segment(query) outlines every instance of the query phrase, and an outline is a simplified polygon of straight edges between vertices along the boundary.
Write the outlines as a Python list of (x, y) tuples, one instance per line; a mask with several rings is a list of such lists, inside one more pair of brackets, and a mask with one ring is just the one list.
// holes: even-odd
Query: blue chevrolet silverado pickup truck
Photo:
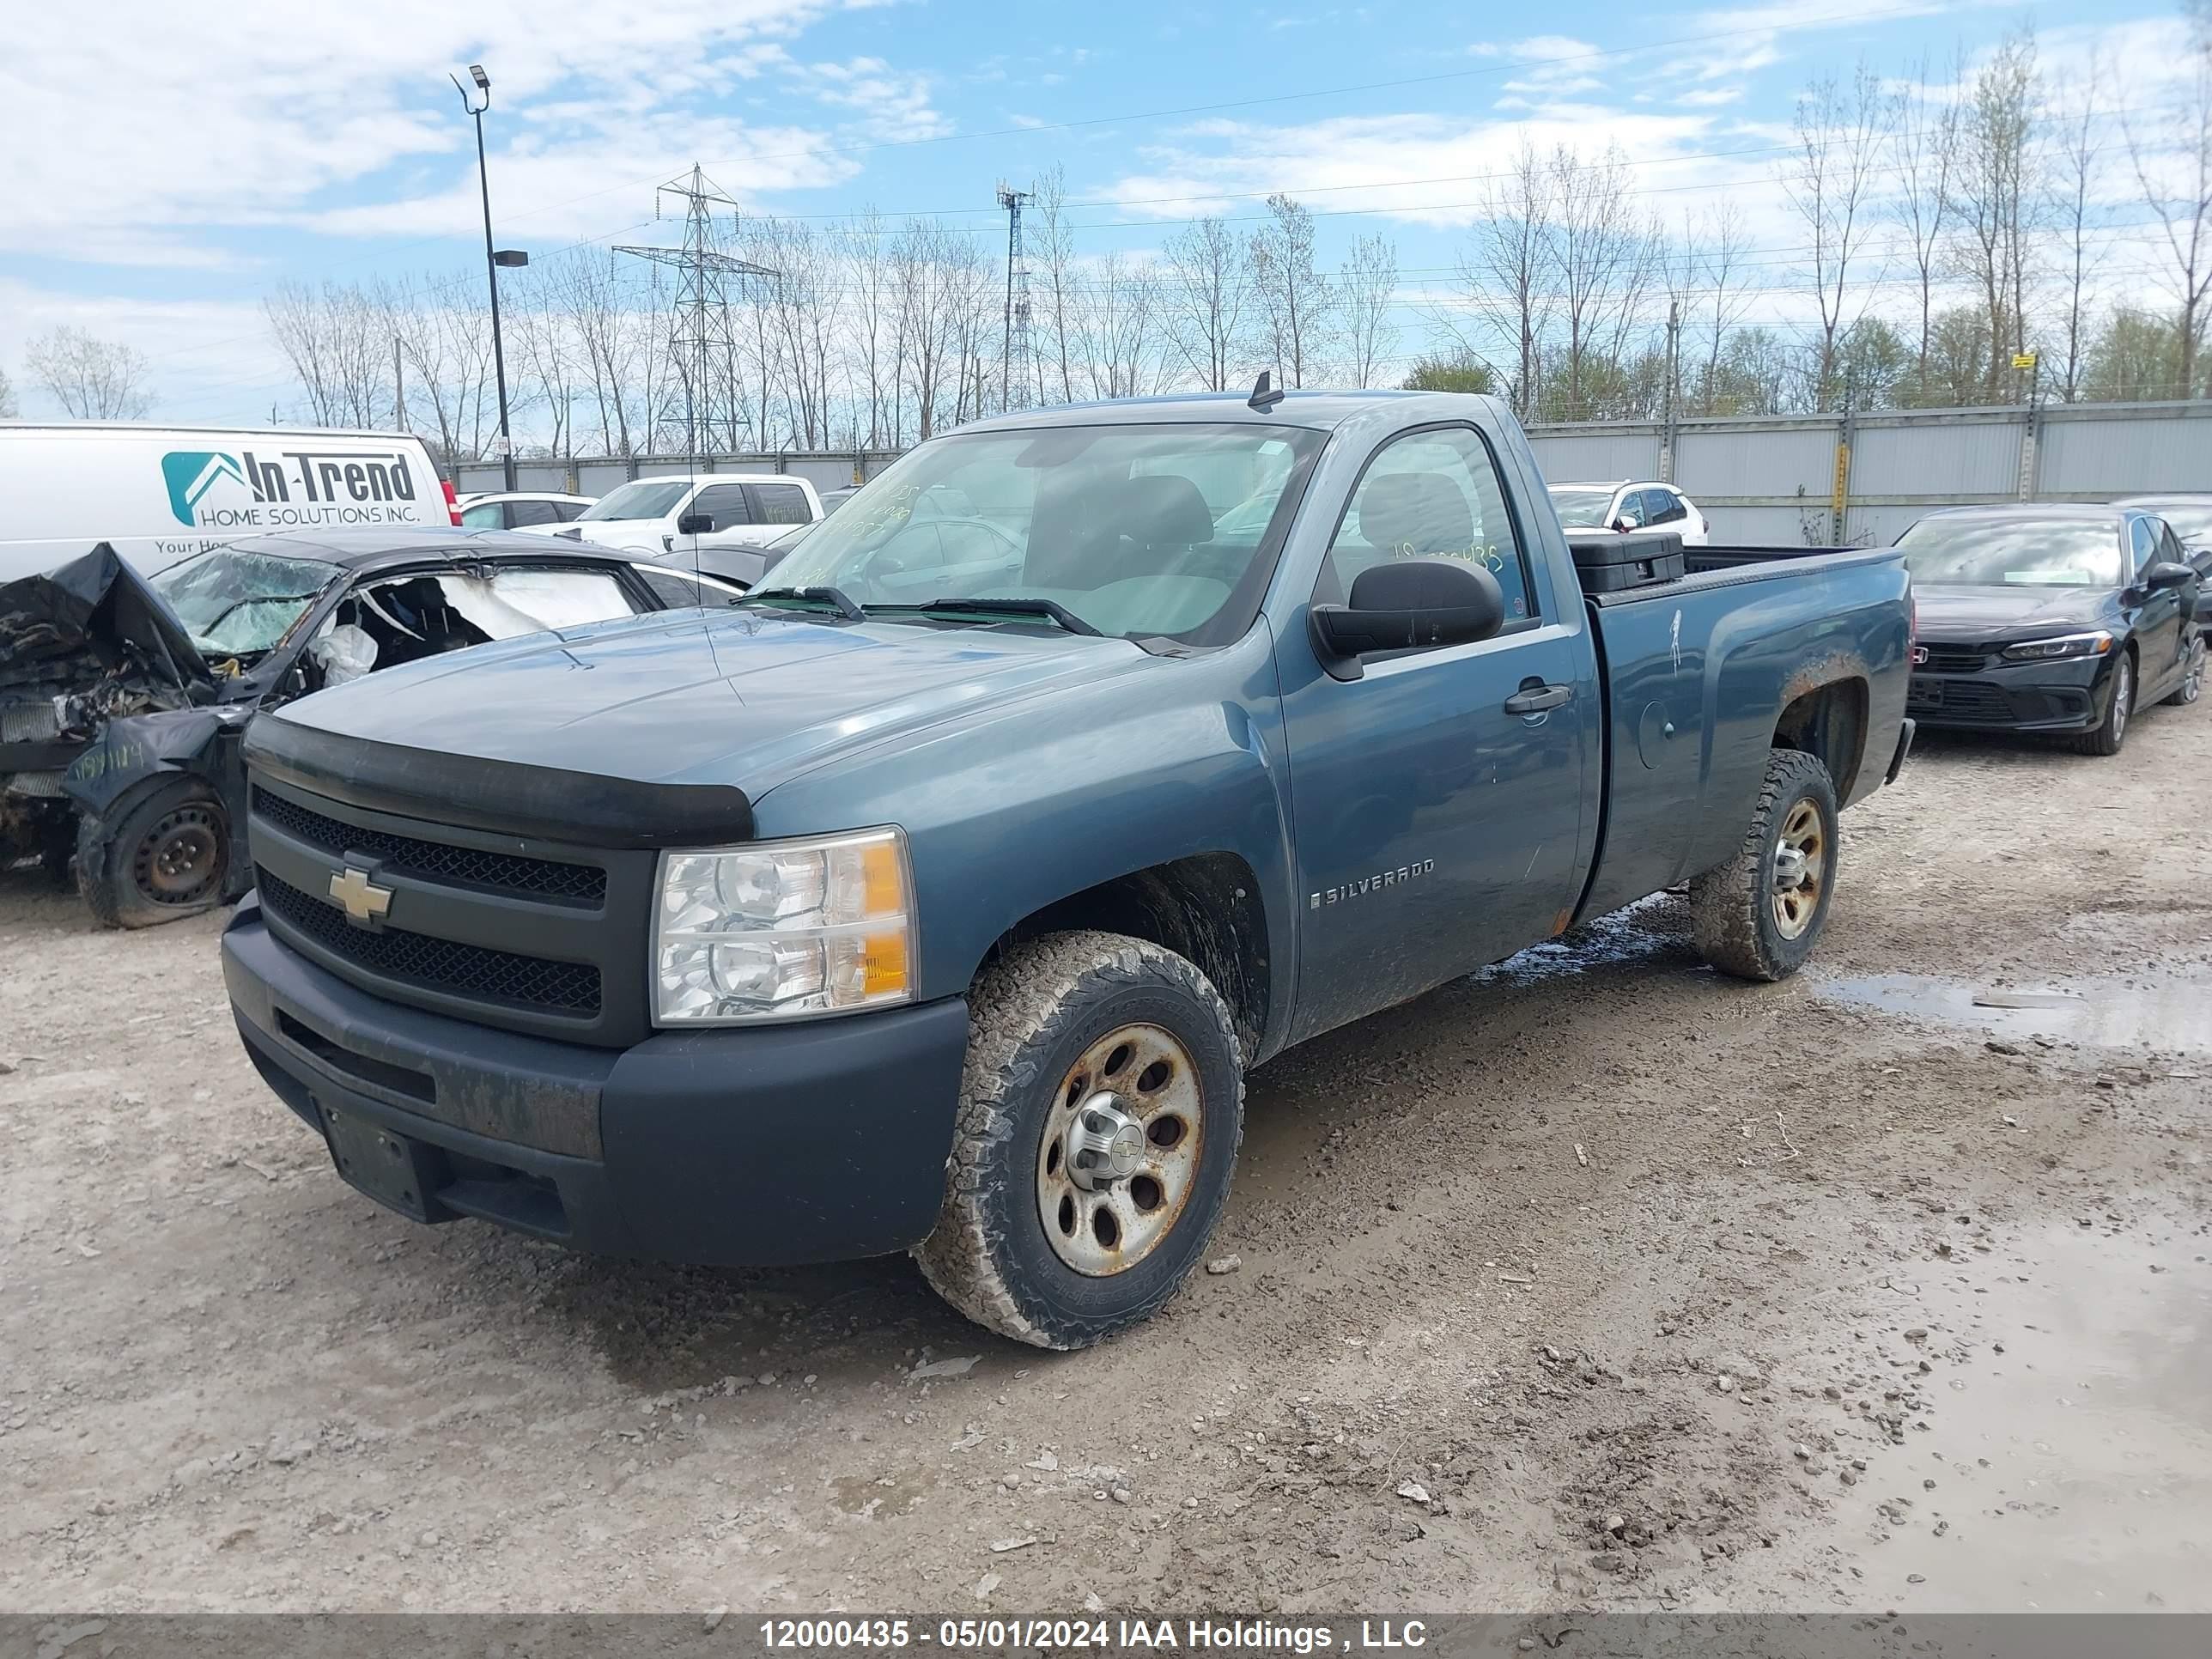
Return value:
[(912, 1250), (933, 1285), (969, 1317), (1024, 1342), (1075, 1348), (1128, 1327), (1163, 1305), (1200, 1259), (1231, 1182), (1251, 1065), (1686, 879), (1698, 947), (1728, 975), (1777, 980), (1805, 960), (1837, 890), (1839, 811), (1894, 776), (1909, 745), (1910, 583), (1890, 550), (1702, 562), (1667, 544), (1569, 545), (1519, 427), (1496, 401), (1451, 394), (1279, 394), (1157, 399), (1012, 414), (924, 442), (865, 489), (732, 608), (640, 617), (520, 639), (392, 670), (262, 716), (246, 741), (256, 886), (223, 937), (237, 1025), (257, 1068), (360, 1189), (421, 1222), (471, 1217), (593, 1252), (701, 1264), (787, 1263)]

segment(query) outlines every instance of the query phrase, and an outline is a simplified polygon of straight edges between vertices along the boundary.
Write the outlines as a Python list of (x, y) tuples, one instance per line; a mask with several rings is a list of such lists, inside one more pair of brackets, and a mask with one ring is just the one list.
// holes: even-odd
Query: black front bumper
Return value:
[(2110, 692), (2112, 655), (2103, 657), (2004, 665), (1974, 672), (1914, 672), (1910, 682), (1906, 713), (1922, 726), (2027, 732), (2068, 732), (2094, 728), (2102, 721)]
[(967, 1036), (967, 1008), (960, 1000), (786, 1026), (658, 1034), (627, 1049), (599, 1048), (507, 1032), (392, 1004), (358, 990), (276, 943), (249, 896), (224, 933), (222, 953), (230, 1000), (249, 1056), (271, 1089), (308, 1124), (327, 1135), (324, 1111), (343, 1112), (412, 1143), (427, 1219), (473, 1217), (596, 1254), (708, 1265), (768, 1265), (848, 1259), (901, 1250), (927, 1236), (941, 1203)]

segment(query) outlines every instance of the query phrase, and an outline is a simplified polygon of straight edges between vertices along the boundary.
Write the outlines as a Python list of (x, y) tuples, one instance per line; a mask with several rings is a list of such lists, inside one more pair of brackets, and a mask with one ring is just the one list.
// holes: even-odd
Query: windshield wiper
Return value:
[(941, 598), (922, 602), (878, 606), (878, 612), (965, 612), (1024, 617), (1036, 617), (1050, 620), (1069, 632), (1100, 638), (1101, 631), (1057, 601), (1042, 598), (1007, 597), (969, 599)]
[(750, 590), (733, 604), (796, 600), (827, 605), (835, 609), (845, 620), (857, 622), (866, 620), (868, 614), (865, 608), (839, 588), (833, 586), (816, 585)]

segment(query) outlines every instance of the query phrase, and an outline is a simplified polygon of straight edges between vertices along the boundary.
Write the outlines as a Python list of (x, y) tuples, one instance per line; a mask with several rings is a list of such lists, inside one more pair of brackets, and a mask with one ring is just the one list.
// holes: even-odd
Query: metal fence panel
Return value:
[(1915, 416), (1861, 422), (1855, 434), (1851, 465), (1853, 496), (1892, 497), (1905, 495), (1936, 500), (2017, 498), (2024, 420), (2014, 414), (1993, 419)]
[(1613, 433), (1584, 428), (1565, 431), (1537, 428), (1530, 432), (1530, 441), (1545, 478), (1553, 482), (1625, 480), (1656, 478), (1662, 436), (1656, 428)]
[(2040, 436), (2037, 483), (2039, 494), (2059, 496), (2106, 496), (2146, 491), (2212, 489), (2212, 404), (2137, 406), (2117, 419), (2114, 411), (2087, 407), (2046, 411)]
[(1832, 424), (1776, 423), (1739, 422), (1722, 428), (1686, 425), (1678, 445), (1674, 480), (1702, 507), (1737, 498), (1794, 501), (1800, 490), (1825, 506), (1832, 488), (1836, 430)]

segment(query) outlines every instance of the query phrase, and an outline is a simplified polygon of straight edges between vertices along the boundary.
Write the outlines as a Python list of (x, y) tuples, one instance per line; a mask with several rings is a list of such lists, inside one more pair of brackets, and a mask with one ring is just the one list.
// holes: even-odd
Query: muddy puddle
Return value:
[(2109, 1048), (2145, 1048), (2212, 1054), (2212, 975), (2144, 976), (2134, 981), (2085, 981), (2027, 988), (1984, 986), (1961, 980), (1903, 973), (1810, 981), (1814, 996), (2001, 1037), (2039, 1038)]
[(1834, 1518), (1863, 1582), (1854, 1597), (1905, 1611), (2212, 1612), (2212, 1276), (2200, 1232), (2177, 1227), (2152, 1240), (2116, 1235), (2092, 1214), (2088, 1229), (2069, 1217), (2030, 1235), (1996, 1273), (1948, 1270), (1913, 1287), (1912, 1316), (1923, 1321), (1938, 1405), (1930, 1431), (1887, 1452), (1856, 1488), (1839, 1493)]

